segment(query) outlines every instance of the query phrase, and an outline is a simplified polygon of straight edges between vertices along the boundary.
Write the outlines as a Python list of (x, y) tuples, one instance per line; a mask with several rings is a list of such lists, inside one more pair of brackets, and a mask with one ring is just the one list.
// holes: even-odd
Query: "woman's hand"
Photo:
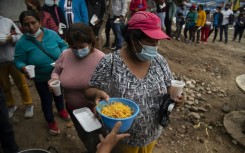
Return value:
[(118, 131), (122, 123), (120, 121), (116, 123), (112, 130), (105, 138), (101, 135), (99, 135), (101, 143), (100, 142), (97, 146), (97, 152), (95, 153), (110, 153), (113, 148), (118, 142), (119, 141), (125, 138), (130, 136), (130, 134), (117, 134)]
[(52, 88), (50, 87), (50, 83), (56, 80), (59, 81), (59, 79), (55, 78), (51, 78), (48, 82), (49, 91), (52, 92)]
[(177, 107), (181, 106), (184, 102), (184, 97), (185, 96), (182, 95), (178, 96), (178, 97), (174, 99), (175, 105)]
[(27, 79), (31, 79), (29, 74), (26, 68), (24, 67), (22, 67), (21, 70), (21, 72), (25, 75)]
[(96, 106), (100, 101), (105, 100), (105, 101), (109, 101), (109, 95), (103, 91), (101, 90), (99, 90), (96, 92), (95, 101)]

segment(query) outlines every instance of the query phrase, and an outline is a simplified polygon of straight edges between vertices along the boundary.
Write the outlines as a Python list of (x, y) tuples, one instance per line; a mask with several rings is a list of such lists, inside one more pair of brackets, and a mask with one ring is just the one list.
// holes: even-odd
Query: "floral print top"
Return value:
[(111, 97), (120, 97), (129, 99), (137, 103), (140, 107), (140, 111), (138, 115), (135, 119), (133, 124), (127, 132), (130, 133), (130, 137), (121, 141), (124, 143), (131, 146), (137, 146), (141, 147), (147, 145), (158, 138), (161, 134), (162, 128), (159, 124), (159, 111), (162, 100), (163, 95), (167, 93), (167, 87), (170, 86), (170, 83), (173, 78), (172, 74), (165, 59), (164, 59), (159, 53), (157, 57), (152, 60), (149, 70), (145, 77), (141, 79), (136, 78), (136, 76), (130, 72), (127, 66), (121, 58), (120, 51), (115, 52), (107, 55), (101, 60), (94, 73), (90, 82), (90, 86), (96, 87), (103, 90)]

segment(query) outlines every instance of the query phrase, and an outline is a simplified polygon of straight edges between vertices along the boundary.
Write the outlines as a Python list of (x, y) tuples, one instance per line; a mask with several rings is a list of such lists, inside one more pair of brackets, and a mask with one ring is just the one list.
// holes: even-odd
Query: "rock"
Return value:
[(194, 102), (197, 106), (199, 103), (200, 102), (196, 99), (195, 98)]
[(210, 91), (207, 91), (208, 94), (212, 94), (212, 91), (208, 90)]
[(197, 97), (201, 97), (201, 94), (199, 93), (197, 93)]
[(205, 89), (208, 91), (212, 90), (208, 87)]
[(231, 112), (230, 111), (231, 109), (229, 104), (225, 103), (224, 103), (222, 107), (222, 111), (225, 113)]
[(237, 145), (237, 141), (236, 140), (232, 140), (232, 143), (235, 145)]
[(207, 110), (206, 109), (202, 107), (198, 107), (198, 111), (203, 112), (207, 112)]
[(181, 134), (185, 134), (187, 132), (186, 129), (179, 127), (178, 129), (177, 127), (177, 132), (179, 132)]
[(198, 112), (198, 108), (194, 106), (192, 106), (192, 107), (188, 109), (193, 112)]
[(204, 106), (207, 110), (211, 110), (212, 107), (211, 104), (207, 104)]
[(191, 101), (194, 101), (194, 97), (190, 96), (188, 96), (187, 99)]
[(194, 105), (194, 101), (189, 101), (189, 100), (185, 102), (186, 104), (190, 105)]
[(196, 119), (200, 119), (200, 115), (198, 113), (192, 112), (187, 115), (190, 117)]
[(208, 126), (208, 129), (212, 130), (213, 127), (212, 126)]
[(173, 128), (169, 127), (167, 128), (171, 131), (173, 131)]

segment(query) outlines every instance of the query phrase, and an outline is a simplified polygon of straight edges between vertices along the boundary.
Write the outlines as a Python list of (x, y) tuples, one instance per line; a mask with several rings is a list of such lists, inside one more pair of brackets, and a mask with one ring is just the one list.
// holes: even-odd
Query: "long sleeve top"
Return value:
[(223, 18), (222, 25), (230, 24), (229, 23), (229, 17), (232, 13), (233, 15), (233, 11), (229, 9), (227, 10), (222, 10), (221, 13), (223, 14)]
[(47, 12), (45, 11), (41, 11), (40, 14), (41, 12), (40, 16), (41, 20), (41, 25), (46, 28), (48, 29), (55, 30), (53, 31), (58, 32), (58, 27), (55, 22), (51, 15)]
[(213, 15), (213, 26), (216, 27), (220, 27), (222, 24), (223, 18), (223, 14), (218, 12), (215, 12)]
[[(88, 24), (89, 21), (88, 16), (88, 12), (85, 0), (72, 0), (72, 11), (74, 15), (73, 21), (74, 23), (81, 22), (87, 24)], [(66, 14), (66, 10), (64, 4), (65, 6), (65, 1), (68, 1), (66, 0), (60, 0), (58, 5), (61, 9), (63, 11), (64, 15), (66, 18), (67, 21), (67, 18), (65, 14)], [(68, 25), (68, 22), (67, 23)]]
[(206, 20), (206, 15), (205, 11), (201, 10), (200, 10), (196, 13), (198, 13), (197, 21), (196, 22), (196, 26), (202, 26), (202, 28), (205, 24)]
[(176, 4), (171, 0), (168, 0), (166, 3), (166, 16), (167, 16), (170, 18), (168, 19), (172, 21), (175, 16), (177, 8)]
[(90, 54), (84, 58), (79, 58), (75, 56), (71, 49), (67, 49), (66, 51), (62, 53), (58, 60), (57, 60), (51, 77), (54, 78), (59, 79), (64, 90), (64, 94), (67, 105), (71, 110), (76, 109), (83, 107), (88, 107), (92, 109), (93, 105), (88, 102), (84, 96), (83, 90), (88, 87), (88, 84), (96, 67), (100, 61), (104, 56), (104, 53), (96, 49)]
[(58, 23), (62, 23), (66, 25), (66, 22), (65, 17), (60, 7), (55, 4), (56, 5), (49, 6), (45, 5), (43, 6), (43, 10), (49, 13), (50, 13), (50, 14), (54, 20), (57, 26), (60, 24)]
[[(14, 57), (14, 45), (12, 44), (15, 43), (19, 40), (22, 35), (22, 34), (19, 29), (12, 20), (9, 19), (2, 16), (0, 16), (0, 33), (7, 36), (11, 34), (11, 37), (12, 36), (13, 43), (9, 43), (5, 43), (0, 46), (0, 63), (8, 62), (13, 61)], [(11, 33), (11, 29), (13, 29), (14, 27), (15, 32), (13, 33), (12, 34)]]
[(138, 10), (139, 11), (146, 11), (147, 5), (146, 0), (131, 0), (129, 8), (132, 13), (135, 13), (136, 11), (137, 8)]
[(86, 1), (88, 12), (89, 19), (90, 21), (94, 13), (98, 18), (100, 20), (102, 20), (103, 19), (106, 8), (106, 1), (104, 0), (86, 0)]
[(50, 64), (54, 62), (54, 60), (52, 59), (47, 55), (38, 47), (34, 44), (34, 40), (35, 41), (41, 46), (46, 49), (46, 50), (52, 58), (57, 59), (64, 50), (68, 48), (68, 47), (64, 40), (61, 39), (59, 35), (55, 32), (51, 30), (44, 28), (42, 28), (43, 32), (43, 35), (42, 42), (37, 41), (35, 38), (25, 35), (24, 34), (16, 44), (14, 60), (17, 69), (21, 70), (21, 68), (27, 65), (35, 65), (35, 76), (34, 81), (39, 82), (45, 82), (49, 80), (50, 79), (53, 68)]
[(195, 26), (196, 24), (196, 20), (198, 15), (195, 11), (193, 12), (189, 12), (186, 17), (186, 28), (190, 29), (191, 28)]
[(128, 0), (112, 0), (111, 3), (112, 1), (111, 7), (112, 7), (110, 12), (110, 16), (112, 17), (117, 16), (125, 16), (127, 12), (127, 6), (128, 8), (127, 1)]

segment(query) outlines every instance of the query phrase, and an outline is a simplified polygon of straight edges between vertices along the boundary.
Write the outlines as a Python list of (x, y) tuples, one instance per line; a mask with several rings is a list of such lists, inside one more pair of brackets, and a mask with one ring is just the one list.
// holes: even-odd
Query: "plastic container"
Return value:
[(73, 113), (76, 118), (85, 131), (90, 132), (91, 132), (98, 129), (102, 127), (101, 123), (98, 120), (94, 115), (89, 108), (85, 107), (84, 108), (80, 108), (80, 109), (73, 110)]
[[(102, 122), (106, 129), (111, 130), (114, 126), (117, 123), (115, 122), (121, 121), (122, 123), (122, 124), (119, 130), (119, 133), (122, 133), (130, 129), (131, 126), (135, 118), (138, 114), (140, 110), (138, 105), (134, 102), (128, 99), (124, 98), (111, 98), (110, 97), (109, 102), (104, 101), (104, 100), (100, 102), (99, 103), (96, 107), (96, 109), (99, 114), (101, 118)], [(124, 104), (129, 106), (129, 107), (133, 109), (133, 115), (127, 118), (113, 118), (106, 116), (101, 113), (101, 109), (109, 103), (111, 102), (120, 102)]]

